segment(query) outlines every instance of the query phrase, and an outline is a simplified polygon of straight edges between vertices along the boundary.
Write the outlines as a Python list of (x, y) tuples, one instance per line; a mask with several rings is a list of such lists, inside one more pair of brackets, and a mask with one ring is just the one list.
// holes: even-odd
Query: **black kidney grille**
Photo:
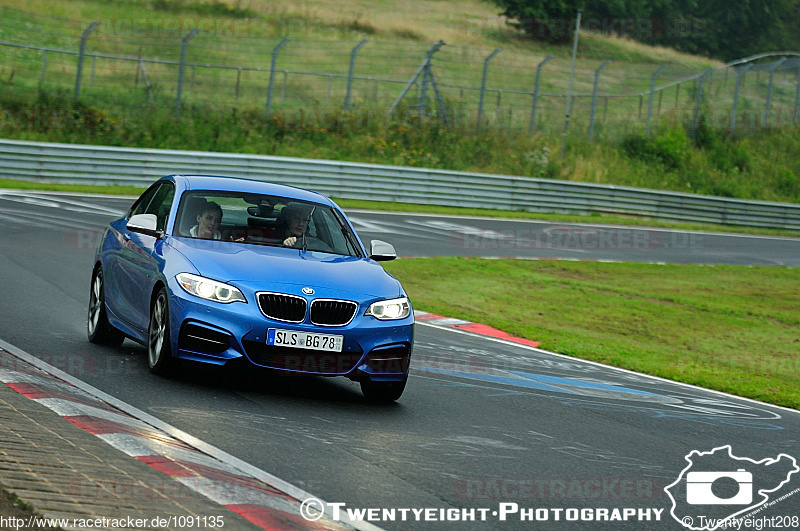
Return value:
[(324, 299), (311, 301), (310, 319), (313, 324), (323, 326), (340, 326), (348, 324), (353, 318), (358, 307), (357, 303), (351, 301), (337, 300), (327, 300)]
[(300, 297), (290, 295), (271, 293), (259, 293), (258, 298), (259, 306), (263, 314), (269, 318), (281, 321), (299, 323), (303, 321), (305, 317), (307, 304), (306, 300)]

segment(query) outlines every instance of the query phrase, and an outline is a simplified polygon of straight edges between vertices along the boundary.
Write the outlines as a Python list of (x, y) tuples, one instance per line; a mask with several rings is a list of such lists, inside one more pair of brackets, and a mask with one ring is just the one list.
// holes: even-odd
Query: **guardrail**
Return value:
[(710, 223), (754, 227), (800, 230), (800, 204), (753, 201), (624, 187), (491, 174), (461, 172), (359, 163), (241, 154), (131, 148), (0, 140), (0, 177), (35, 181), (146, 186), (162, 175), (181, 173), (223, 175), (276, 182), (313, 189), (332, 197), (451, 206), (521, 210), (550, 213), (635, 215), (661, 220)]

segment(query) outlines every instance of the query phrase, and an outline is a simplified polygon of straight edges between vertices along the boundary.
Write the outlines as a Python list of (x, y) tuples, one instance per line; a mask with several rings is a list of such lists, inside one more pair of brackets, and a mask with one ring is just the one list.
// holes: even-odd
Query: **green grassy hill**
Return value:
[[(710, 60), (638, 44), (628, 39), (582, 33), (575, 82), (576, 97), (564, 154), (561, 146), (570, 49), (529, 40), (510, 30), (492, 2), (476, 0), (336, 1), (220, 0), (6, 0), (0, 20), (0, 41), (39, 47), (0, 46), (1, 136), (18, 139), (273, 154), (503, 173), (694, 192), (744, 198), (800, 202), (800, 164), (795, 157), (800, 141), (791, 111), (797, 80), (788, 72), (778, 72), (772, 99), (775, 130), (758, 131), (766, 93), (767, 75), (749, 75), (741, 101), (740, 127), (732, 139), (720, 132), (729, 114), (734, 71)], [(432, 68), (449, 120), (449, 129), (433, 119), (437, 110), (431, 87), (418, 83), (400, 104), (394, 120), (385, 120), (386, 112), (421, 63), (426, 51), (440, 38), (448, 44), (434, 55)], [(712, 68), (719, 69), (705, 87), (706, 102), (694, 143), (683, 129), (693, 119), (697, 82), (673, 83)], [(92, 20), (101, 22), (88, 39), (79, 101), (72, 101), (77, 61), (79, 36)], [(605, 60), (611, 60), (600, 79), (595, 144), (586, 140), (594, 72)], [(650, 77), (661, 64), (669, 65), (657, 78), (663, 89), (654, 103), (653, 137), (644, 136)], [(175, 112), (181, 38), (196, 26), (201, 30), (188, 44), (180, 117)], [(549, 54), (556, 56), (543, 69), (535, 133), (528, 134), (535, 67)], [(488, 70), (482, 129), (476, 128), (483, 60), (496, 48), (501, 49)], [(342, 112), (351, 50), (363, 39), (369, 40), (357, 54), (349, 113)], [(277, 55), (269, 120), (265, 112), (272, 50), (287, 35), (290, 39)], [(417, 113), (422, 90), (427, 90), (427, 117)]]

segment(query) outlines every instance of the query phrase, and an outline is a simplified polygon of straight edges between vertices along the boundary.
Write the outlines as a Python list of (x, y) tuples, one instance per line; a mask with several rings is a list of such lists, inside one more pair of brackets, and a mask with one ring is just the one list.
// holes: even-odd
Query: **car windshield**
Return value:
[(219, 240), (247, 245), (266, 245), (318, 251), (348, 256), (360, 256), (360, 251), (354, 235), (340, 213), (325, 205), (284, 197), (240, 192), (192, 191), (183, 194), (177, 214), (173, 235), (181, 237)]

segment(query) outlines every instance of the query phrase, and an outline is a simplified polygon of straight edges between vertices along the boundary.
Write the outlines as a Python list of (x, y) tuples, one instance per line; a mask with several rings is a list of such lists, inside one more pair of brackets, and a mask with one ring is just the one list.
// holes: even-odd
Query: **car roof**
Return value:
[(182, 181), (183, 187), (185, 191), (198, 190), (229, 191), (255, 193), (259, 194), (285, 196), (300, 200), (315, 202), (333, 206), (332, 201), (325, 195), (308, 190), (292, 186), (252, 179), (223, 176), (181, 174), (163, 177), (164, 180)]

